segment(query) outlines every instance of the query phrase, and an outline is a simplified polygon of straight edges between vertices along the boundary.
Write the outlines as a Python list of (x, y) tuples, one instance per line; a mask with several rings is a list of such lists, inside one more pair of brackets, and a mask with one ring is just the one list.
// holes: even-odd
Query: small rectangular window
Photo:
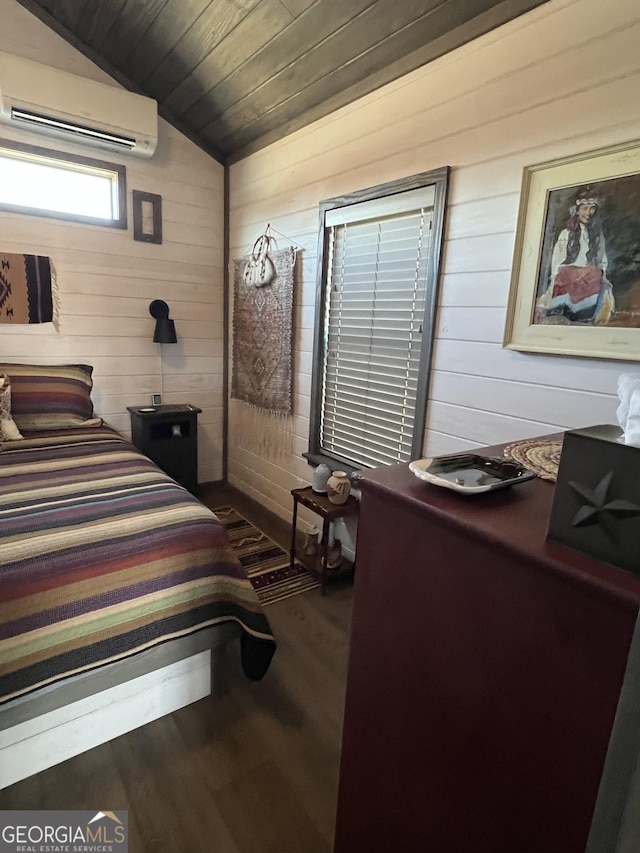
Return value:
[(0, 140), (0, 210), (64, 219), (119, 228), (126, 228), (126, 171), (124, 166), (27, 145)]

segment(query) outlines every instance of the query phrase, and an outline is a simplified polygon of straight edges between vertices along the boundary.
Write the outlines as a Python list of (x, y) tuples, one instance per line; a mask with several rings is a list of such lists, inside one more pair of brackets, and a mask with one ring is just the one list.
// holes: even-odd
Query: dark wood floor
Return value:
[[(0, 809), (128, 809), (131, 853), (294, 853), (326, 853), (332, 851), (351, 610), (351, 586), (331, 586), (323, 597), (317, 589), (269, 606), (267, 614), (279, 645), (269, 671), (262, 683), (248, 683), (239, 670), (235, 647), (224, 652), (217, 695), (207, 698), (0, 792)], [(290, 530), (229, 488), (208, 490), (203, 498), (211, 506), (229, 502), (288, 551)]]

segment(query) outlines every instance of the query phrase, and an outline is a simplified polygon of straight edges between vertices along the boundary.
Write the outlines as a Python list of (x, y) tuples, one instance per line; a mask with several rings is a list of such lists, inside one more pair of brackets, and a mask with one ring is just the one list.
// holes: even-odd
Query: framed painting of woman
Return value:
[(503, 346), (517, 350), (551, 352), (570, 355), (640, 360), (640, 143), (633, 143), (525, 168), (506, 326)]

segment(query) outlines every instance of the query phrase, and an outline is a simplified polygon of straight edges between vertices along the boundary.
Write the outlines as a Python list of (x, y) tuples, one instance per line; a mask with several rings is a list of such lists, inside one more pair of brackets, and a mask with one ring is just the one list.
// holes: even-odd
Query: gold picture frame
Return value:
[(503, 345), (514, 350), (575, 356), (640, 361), (640, 142), (635, 141), (524, 168), (512, 274)]

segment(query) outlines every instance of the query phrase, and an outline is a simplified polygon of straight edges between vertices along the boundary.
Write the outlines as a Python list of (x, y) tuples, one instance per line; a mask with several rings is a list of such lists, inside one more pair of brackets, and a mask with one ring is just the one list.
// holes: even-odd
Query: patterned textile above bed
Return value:
[(245, 675), (258, 680), (267, 670), (275, 645), (268, 621), (218, 519), (186, 490), (175, 483), (115, 431), (106, 427), (27, 433), (23, 441), (5, 442), (0, 453), (0, 703), (71, 675), (115, 661), (165, 641), (231, 619), (242, 626), (241, 653)]

